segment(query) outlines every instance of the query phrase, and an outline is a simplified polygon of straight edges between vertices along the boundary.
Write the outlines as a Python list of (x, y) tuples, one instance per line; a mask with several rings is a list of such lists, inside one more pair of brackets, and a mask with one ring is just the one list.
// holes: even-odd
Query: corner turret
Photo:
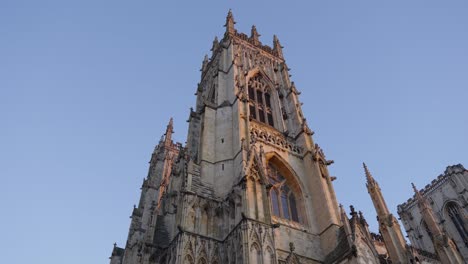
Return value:
[(226, 30), (226, 34), (233, 34), (235, 33), (235, 29), (234, 26), (236, 22), (235, 23), (234, 18), (231, 9), (230, 9), (226, 18), (226, 25), (225, 23)]
[(273, 37), (273, 50), (276, 54), (278, 57), (283, 59), (284, 58), (283, 55), (282, 48), (283, 48), (280, 43), (278, 38), (275, 34)]
[(255, 25), (253, 25), (251, 29), (251, 35), (250, 37), (254, 44), (255, 45), (259, 45), (260, 43), (260, 39), (259, 41), (260, 34), (258, 33)]

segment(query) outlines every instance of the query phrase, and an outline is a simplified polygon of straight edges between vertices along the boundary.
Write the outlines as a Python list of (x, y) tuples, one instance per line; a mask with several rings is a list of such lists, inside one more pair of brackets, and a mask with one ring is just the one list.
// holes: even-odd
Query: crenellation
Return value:
[[(457, 258), (457, 253), (450, 253), (449, 248), (457, 248), (451, 252), (460, 252), (461, 258), (468, 259), (468, 252), (465, 246), (467, 239), (465, 239), (466, 225), (462, 224), (464, 205), (466, 198), (460, 191), (466, 188), (468, 184), (462, 180), (468, 176), (468, 174), (462, 165), (458, 165), (448, 166), (444, 173), (440, 175), (427, 186), (421, 190), (417, 190), (415, 196), (404, 203), (398, 206), (398, 214), (402, 217), (405, 228), (409, 231), (409, 238), (413, 245), (419, 248), (437, 255), (444, 261), (452, 263), (458, 263), (449, 256), (456, 254), (453, 258)], [(448, 244), (446, 243), (443, 250), (440, 246), (440, 238), (444, 237), (449, 240)], [(448, 211), (456, 212), (450, 216)], [(420, 200), (423, 200), (422, 205)]]
[[(456, 164), (458, 165), (448, 166), (443, 174), (440, 175), (429, 184), (427, 184), (424, 188), (418, 191), (424, 196), (427, 197), (431, 196), (434, 191), (438, 191), (442, 190), (444, 185), (449, 182), (453, 179), (457, 177), (457, 175), (467, 172), (461, 164)], [(398, 208), (401, 208), (401, 210), (408, 210), (412, 208), (416, 205), (416, 200), (414, 195), (413, 197), (408, 199), (405, 203), (398, 205)]]

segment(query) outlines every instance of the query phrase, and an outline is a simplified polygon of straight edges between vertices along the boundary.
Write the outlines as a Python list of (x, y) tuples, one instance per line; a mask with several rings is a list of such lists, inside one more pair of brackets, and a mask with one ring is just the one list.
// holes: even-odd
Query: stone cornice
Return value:
[(252, 119), (250, 122), (250, 133), (251, 141), (257, 141), (257, 140), (266, 144), (271, 145), (285, 151), (291, 152), (293, 154), (302, 157), (304, 150), (303, 148), (291, 142), (282, 133), (271, 127), (261, 124), (256, 121)]

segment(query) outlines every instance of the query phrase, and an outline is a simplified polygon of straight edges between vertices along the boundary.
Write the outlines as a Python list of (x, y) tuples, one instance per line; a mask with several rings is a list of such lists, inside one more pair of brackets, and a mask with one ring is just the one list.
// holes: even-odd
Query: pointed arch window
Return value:
[(255, 243), (253, 243), (251, 247), (250, 253), (250, 257), (251, 263), (260, 263), (261, 261), (261, 252), (259, 246)]
[(459, 207), (456, 203), (452, 202), (449, 202), (446, 207), (446, 210), (452, 222), (460, 236), (466, 246), (468, 246), (468, 234), (464, 224), (463, 217)]
[(269, 87), (263, 78), (259, 74), (249, 80), (248, 84), (249, 104), (250, 117), (256, 120), (269, 125), (274, 126), (273, 116), (271, 106), (271, 96)]
[(298, 193), (293, 192), (289, 182), (275, 165), (269, 164), (268, 170), (269, 172), (268, 178), (269, 182), (272, 186), (270, 193), (272, 212), (273, 215), (282, 218), (290, 220), (300, 223), (298, 211), (297, 197)]

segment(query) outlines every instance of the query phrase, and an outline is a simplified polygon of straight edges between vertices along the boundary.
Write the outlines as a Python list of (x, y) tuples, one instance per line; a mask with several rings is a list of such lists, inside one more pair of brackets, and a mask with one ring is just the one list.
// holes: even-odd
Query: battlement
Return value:
[[(420, 190), (420, 193), (424, 196), (426, 196), (433, 191), (437, 189), (444, 184), (453, 176), (461, 173), (468, 172), (468, 170), (466, 170), (462, 164), (457, 164), (455, 165), (447, 166), (446, 171), (445, 169), (444, 174), (440, 174), (436, 179), (432, 180), (430, 184), (427, 184), (424, 188)], [(398, 211), (400, 212), (416, 204), (416, 200), (414, 195), (413, 197), (409, 199), (405, 202), (399, 205), (398, 206)]]

